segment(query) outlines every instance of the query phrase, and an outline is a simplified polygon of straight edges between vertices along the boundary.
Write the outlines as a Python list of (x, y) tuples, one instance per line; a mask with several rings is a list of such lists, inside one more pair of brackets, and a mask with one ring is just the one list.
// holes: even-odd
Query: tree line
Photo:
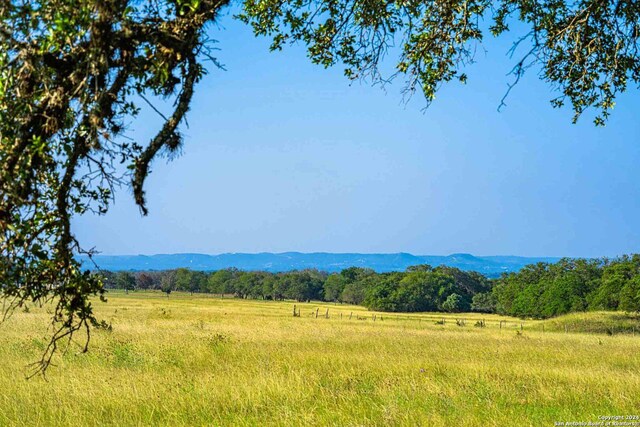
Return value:
[(160, 289), (168, 295), (173, 291), (218, 294), (222, 296), (270, 300), (321, 301), (362, 305), (372, 310), (391, 312), (420, 312), (429, 311), (460, 312), (471, 311), (531, 318), (546, 318), (577, 311), (600, 310), (620, 310), (640, 313), (640, 254), (612, 259), (563, 259), (556, 263), (540, 263), (529, 265), (517, 272), (507, 273), (496, 279), (490, 279), (480, 273), (464, 271), (454, 267), (421, 265), (413, 266), (402, 272), (378, 273), (371, 269), (358, 267), (347, 268), (338, 273), (329, 273), (313, 269), (276, 273), (261, 271), (244, 271), (232, 268), (209, 272), (195, 271), (184, 268), (162, 271), (118, 272), (100, 271), (106, 288), (130, 290)]
[(377, 273), (369, 268), (351, 267), (332, 274), (314, 269), (275, 273), (260, 271), (242, 271), (235, 268), (224, 269), (212, 272), (195, 271), (184, 268), (162, 271), (116, 272), (100, 271), (106, 288), (130, 290), (160, 290), (170, 295), (174, 290), (195, 293), (208, 293), (234, 297), (273, 300), (293, 300), (301, 302), (315, 300), (363, 305), (373, 310), (405, 312), (430, 311), (467, 311), (478, 308), (472, 305), (473, 296), (491, 291), (491, 281), (477, 272), (466, 272), (455, 268), (443, 266), (433, 268), (428, 265), (411, 266), (405, 272)]
[(640, 312), (640, 255), (636, 254), (613, 259), (563, 259), (554, 264), (542, 263), (526, 266), (517, 273), (506, 274), (495, 281), (491, 294), (496, 312), (521, 317), (546, 318), (570, 312), (600, 310), (617, 310), (631, 312)]

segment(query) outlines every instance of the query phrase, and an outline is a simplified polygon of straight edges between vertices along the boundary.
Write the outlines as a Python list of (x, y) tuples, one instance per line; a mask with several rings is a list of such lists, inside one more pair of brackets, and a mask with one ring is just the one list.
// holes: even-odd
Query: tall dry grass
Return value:
[[(25, 379), (28, 363), (36, 360), (45, 342), (48, 315), (43, 308), (17, 313), (0, 328), (0, 425), (57, 426), (202, 425), (281, 426), (333, 425), (338, 426), (551, 426), (560, 421), (597, 421), (599, 416), (640, 414), (640, 336), (542, 332), (539, 323), (483, 315), (375, 315), (359, 307), (324, 304), (297, 304), (302, 316), (292, 317), (293, 303), (252, 301), (172, 294), (138, 293), (111, 293), (107, 304), (96, 303), (99, 316), (113, 324), (113, 331), (96, 331), (87, 355), (72, 347), (43, 378)], [(480, 318), (487, 320), (485, 328), (473, 326)], [(457, 326), (455, 319), (466, 318), (466, 326)], [(435, 323), (445, 317), (445, 325)], [(329, 319), (323, 316), (329, 307)]]

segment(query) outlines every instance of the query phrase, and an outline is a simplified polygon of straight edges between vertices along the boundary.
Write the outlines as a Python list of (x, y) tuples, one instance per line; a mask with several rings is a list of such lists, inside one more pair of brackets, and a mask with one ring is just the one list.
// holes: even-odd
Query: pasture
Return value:
[[(48, 316), (45, 309), (32, 308), (27, 312), (17, 312), (0, 327), (0, 425), (57, 426), (204, 425), (277, 426), (552, 426), (557, 422), (597, 422), (601, 416), (640, 415), (640, 332), (610, 335), (575, 332), (563, 326), (560, 318), (548, 323), (544, 333), (541, 322), (476, 314), (443, 315), (434, 313), (411, 316), (369, 312), (360, 307), (322, 303), (297, 304), (301, 317), (293, 317), (293, 302), (242, 300), (173, 293), (168, 297), (158, 292), (110, 293), (106, 304), (95, 302), (97, 317), (113, 324), (113, 330), (94, 330), (89, 353), (81, 354), (76, 346), (57, 358), (47, 375), (26, 380), (27, 365), (38, 358), (46, 340)], [(475, 324), (484, 319), (485, 328)], [(455, 321), (464, 318), (464, 327)]]

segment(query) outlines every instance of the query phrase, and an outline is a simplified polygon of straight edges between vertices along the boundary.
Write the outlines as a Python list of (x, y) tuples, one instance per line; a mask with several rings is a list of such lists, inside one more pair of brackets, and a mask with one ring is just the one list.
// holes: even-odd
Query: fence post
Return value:
[(352, 318), (353, 311), (352, 313), (351, 311), (349, 318), (350, 321)]
[(325, 314), (325, 318), (328, 319), (329, 317), (329, 311), (328, 307)]
[(296, 306), (294, 303), (293, 310), (293, 317), (297, 317), (296, 310)]
[(318, 316), (319, 307), (318, 309), (317, 307), (315, 314), (315, 318), (319, 317)]

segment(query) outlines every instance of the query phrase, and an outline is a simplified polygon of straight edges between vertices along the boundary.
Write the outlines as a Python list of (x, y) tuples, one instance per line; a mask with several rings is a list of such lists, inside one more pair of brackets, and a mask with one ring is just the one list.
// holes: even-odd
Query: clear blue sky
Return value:
[[(220, 42), (218, 56), (228, 71), (212, 70), (198, 87), (185, 134), (184, 154), (172, 162), (156, 161), (146, 189), (150, 216), (141, 218), (128, 189), (122, 189), (108, 215), (77, 218), (73, 224), (82, 243), (108, 254), (201, 253), (281, 251), (374, 252), (410, 252), (416, 254), (443, 254), (467, 252), (479, 255), (506, 254), (533, 256), (609, 256), (640, 251), (640, 92), (635, 88), (620, 98), (606, 128), (595, 128), (589, 116), (572, 126), (570, 110), (555, 110), (548, 103), (554, 93), (531, 72), (512, 92), (502, 113), (496, 110), (507, 84), (512, 61), (506, 56), (508, 42), (490, 42), (468, 70), (469, 83), (446, 85), (426, 113), (422, 95), (417, 93), (409, 104), (402, 103), (401, 80), (383, 89), (345, 80), (339, 67), (329, 70), (310, 64), (302, 48), (291, 48), (279, 53), (268, 53), (268, 40), (254, 38), (248, 28), (226, 16), (210, 34)], [(134, 138), (147, 142), (157, 121), (146, 113), (132, 125)]]

